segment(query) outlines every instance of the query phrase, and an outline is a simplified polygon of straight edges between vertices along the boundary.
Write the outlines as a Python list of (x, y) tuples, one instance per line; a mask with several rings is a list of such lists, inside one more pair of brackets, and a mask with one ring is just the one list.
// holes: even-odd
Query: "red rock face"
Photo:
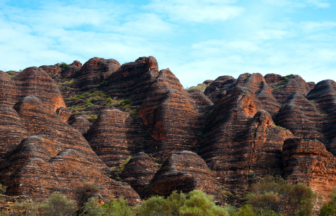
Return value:
[(274, 127), (271, 116), (265, 111), (260, 111), (262, 106), (251, 92), (243, 88), (234, 88), (221, 98), (213, 112), (207, 119), (208, 125), (203, 131), (204, 138), (199, 143), (200, 149), (199, 153), (205, 160), (209, 167), (214, 170), (220, 183), (236, 194), (237, 199), (243, 196), (244, 191), (248, 188), (249, 182), (253, 182), (255, 178), (262, 177), (268, 173), (278, 174), (282, 171), (281, 160), (282, 145), (284, 140), (293, 135), (288, 131)]
[(59, 108), (56, 110), (56, 112), (64, 121), (68, 121), (68, 120), (72, 114), (73, 113), (69, 110), (63, 107)]
[(278, 82), (283, 80), (283, 77), (281, 75), (275, 74), (268, 74), (266, 75), (265, 75), (264, 79), (265, 77), (265, 79), (268, 84), (273, 83), (278, 83)]
[(285, 102), (289, 96), (290, 96), (294, 93), (299, 93), (305, 96), (308, 94), (311, 89), (307, 83), (299, 76), (298, 75), (295, 75), (287, 77), (287, 82), (285, 79), (277, 83), (274, 87), (273, 93), (274, 97), (278, 100), (279, 103), (285, 103)]
[[(96, 153), (104, 162), (108, 167), (113, 167), (117, 166), (122, 163), (135, 152), (136, 153), (143, 149), (142, 148), (143, 143), (141, 142), (143, 139), (142, 134), (137, 134), (137, 128), (133, 127), (133, 119), (130, 114), (116, 109), (104, 109), (99, 114), (98, 118), (92, 126), (87, 133), (86, 138), (90, 144), (92, 148)], [(136, 139), (132, 139), (134, 135), (135, 132)]]
[(41, 69), (35, 67), (31, 67), (26, 69), (20, 73), (10, 80), (7, 80), (2, 76), (0, 82), (3, 82), (3, 88), (0, 89), (3, 98), (5, 98), (4, 103), (12, 106), (16, 103), (22, 98), (29, 95), (38, 97), (44, 104), (50, 107), (55, 111), (60, 107), (66, 107), (60, 92), (55, 84), (48, 74)]
[[(78, 150), (63, 148), (62, 144), (48, 138), (47, 136), (38, 136), (32, 136), (24, 140), (2, 166), (2, 178), (8, 186), (7, 194), (14, 195), (28, 195), (38, 202), (48, 198), (54, 190), (60, 191), (68, 197), (76, 200), (80, 203), (85, 202), (87, 198), (95, 193), (100, 193), (105, 201), (110, 197), (116, 198), (123, 194), (133, 205), (141, 200), (131, 187), (125, 184), (114, 181), (105, 175), (97, 168), (96, 164), (92, 163), (87, 157)], [(97, 187), (98, 191), (89, 191), (93, 187)]]
[(61, 76), (64, 78), (72, 78), (76, 76), (79, 72), (82, 66), (82, 65), (79, 61), (75, 61), (67, 67), (61, 72)]
[(156, 66), (155, 65), (156, 60), (152, 57), (142, 57), (133, 62), (124, 64), (114, 73), (110, 76), (109, 81), (107, 88), (107, 94), (114, 98), (126, 98), (131, 99), (134, 105), (141, 105), (142, 101), (147, 97), (147, 93), (149, 89), (159, 74)]
[(188, 151), (184, 151), (172, 154), (162, 166), (160, 170), (156, 174), (152, 180), (145, 194), (145, 199), (153, 195), (168, 196), (175, 190), (179, 191), (188, 192), (196, 189), (204, 191), (206, 193), (215, 197), (215, 202), (219, 203), (223, 203), (223, 198), (221, 194), (221, 187), (212, 175), (206, 164), (202, 158), (195, 153)]
[(161, 141), (156, 150), (156, 156), (161, 163), (173, 152), (177, 152), (183, 150), (190, 149), (190, 147), (196, 144), (197, 140), (196, 133), (201, 130), (202, 126), (198, 122), (199, 116), (194, 107), (196, 105), (187, 92), (183, 88), (176, 77), (168, 70), (162, 70), (155, 82), (151, 87), (147, 94), (147, 97), (142, 104), (139, 111), (139, 116), (143, 118), (145, 124), (148, 128), (147, 133), (157, 141)]
[(281, 106), (280, 105), (277, 101), (273, 96), (273, 95), (268, 92), (269, 91), (263, 90), (256, 95), (258, 100), (259, 100), (263, 107), (263, 109), (270, 113), (272, 116), (276, 114), (279, 110)]
[(92, 125), (92, 123), (87, 120), (84, 116), (80, 115), (73, 115), (69, 118), (68, 122), (70, 125), (78, 131), (84, 136), (85, 136), (87, 132), (90, 128)]
[(273, 90), (270, 88), (266, 82), (266, 81), (262, 75), (258, 73), (252, 74), (246, 73), (241, 75), (240, 75), (237, 81), (237, 86), (244, 87), (248, 88), (251, 92), (255, 93), (263, 90), (269, 92), (267, 93), (272, 93)]
[(335, 174), (336, 168), (336, 161), (334, 157), (331, 153), (327, 151), (324, 145), (320, 142), (316, 140), (303, 139), (299, 138), (292, 138), (286, 140), (284, 144), (283, 155), (284, 167), (285, 173), (284, 175), (287, 180), (293, 183), (301, 182), (312, 188), (316, 192), (321, 193), (326, 201), (328, 194), (332, 191), (332, 187), (336, 184), (336, 178)]
[(142, 198), (143, 196), (143, 192), (150, 182), (159, 168), (158, 167), (148, 155), (142, 152), (140, 152), (133, 156), (129, 162), (126, 165), (120, 176), (123, 182), (127, 182)]
[(9, 153), (15, 149), (20, 143), (23, 139), (27, 138), (29, 135), (25, 128), (24, 127), (20, 118), (17, 113), (13, 108), (9, 106), (4, 104), (0, 104), (0, 114), (1, 118), (0, 125), (0, 161)]
[(322, 125), (323, 118), (317, 109), (315, 104), (307, 99), (299, 93), (295, 93), (291, 95), (284, 105), (281, 108), (275, 120), (276, 124), (288, 129), (293, 132), (294, 135), (298, 137), (314, 139), (319, 138), (323, 138), (323, 123)]
[(120, 63), (113, 59), (108, 59), (106, 60), (102, 58), (99, 58), (95, 57), (86, 62), (80, 70), (78, 71), (75, 83), (73, 84), (74, 88), (81, 91), (86, 90), (93, 90), (100, 86), (103, 80), (106, 79), (120, 67)]
[(235, 83), (235, 79), (231, 76), (220, 76), (207, 87), (204, 93), (207, 95), (209, 95), (217, 90), (219, 90), (225, 82), (230, 81), (228, 80), (233, 80)]
[(199, 113), (204, 113), (208, 111), (213, 107), (214, 103), (202, 92), (198, 90), (190, 90), (189, 93), (190, 97), (194, 100), (195, 106), (196, 111)]
[(46, 199), (54, 190), (60, 190), (69, 197), (75, 199), (79, 202), (83, 202), (84, 195), (78, 193), (84, 193), (86, 189), (81, 190), (87, 183), (95, 185), (102, 190), (98, 191), (107, 199), (110, 196), (117, 197), (123, 194), (133, 205), (141, 200), (133, 189), (127, 185), (116, 182), (107, 176), (110, 172), (108, 168), (92, 150), (90, 146), (78, 131), (74, 129), (69, 125), (51, 109), (40, 101), (37, 97), (27, 96), (20, 101), (15, 107), (26, 129), (31, 136), (20, 144), (11, 155), (7, 156), (5, 162), (0, 167), (0, 178), (5, 185), (9, 186), (7, 193), (10, 195), (27, 195), (37, 200)]
[(62, 68), (61, 68), (60, 64), (57, 64), (53, 65), (48, 65), (50, 66), (45, 65), (38, 67), (44, 70), (50, 77), (54, 77), (61, 73), (62, 72)]

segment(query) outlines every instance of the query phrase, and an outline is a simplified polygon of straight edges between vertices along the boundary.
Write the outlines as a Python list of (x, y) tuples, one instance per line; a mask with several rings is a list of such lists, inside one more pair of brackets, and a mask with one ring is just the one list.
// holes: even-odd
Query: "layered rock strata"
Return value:
[(332, 154), (326, 150), (325, 146), (320, 142), (316, 140), (309, 139), (295, 138), (291, 138), (284, 141), (283, 155), (284, 171), (284, 176), (288, 181), (292, 183), (296, 183), (300, 182), (305, 184), (310, 187), (316, 192), (323, 195), (325, 201), (332, 190), (334, 185), (336, 185), (336, 160)]
[(143, 197), (143, 193), (145, 189), (148, 185), (158, 170), (159, 169), (158, 164), (155, 164), (151, 158), (146, 154), (142, 152), (139, 152), (131, 158), (129, 162), (125, 165), (125, 167), (120, 176), (121, 180), (128, 183), (141, 197)]
[[(117, 197), (123, 194), (133, 205), (141, 200), (136, 192), (129, 185), (117, 182), (108, 177), (110, 172), (108, 168), (93, 151), (82, 135), (75, 129), (70, 126), (49, 107), (43, 104), (37, 97), (27, 96), (14, 106), (22, 121), (23, 125), (31, 136), (21, 142), (12, 153), (6, 156), (6, 160), (0, 167), (0, 177), (3, 183), (8, 186), (7, 195), (27, 195), (37, 200), (45, 199), (55, 190), (61, 191), (69, 197), (75, 199), (79, 202), (84, 202), (88, 195), (87, 193), (99, 193), (106, 199), (110, 196)], [(97, 188), (97, 190), (89, 191), (93, 188)]]
[(88, 130), (89, 130), (93, 123), (89, 122), (83, 115), (73, 115), (69, 118), (68, 122), (71, 126), (77, 130), (84, 136), (85, 136)]
[(0, 76), (0, 103), (4, 103), (12, 106), (18, 102), (22, 98), (29, 95), (35, 96), (39, 98), (44, 104), (50, 107), (55, 111), (60, 107), (66, 107), (61, 94), (59, 90), (56, 85), (51, 78), (46, 72), (39, 68), (31, 67), (26, 69), (11, 79), (11, 78), (1, 75)]
[[(86, 62), (77, 73), (75, 82), (73, 86), (77, 91), (92, 90), (96, 89), (101, 85), (105, 83), (101, 83), (106, 79), (120, 67), (120, 63), (117, 61), (113, 59), (107, 59), (99, 58), (95, 57)], [(73, 65), (77, 67), (79, 66)]]
[(153, 195), (165, 196), (169, 196), (173, 191), (182, 191), (186, 193), (196, 189), (201, 190), (210, 195), (213, 195), (217, 203), (223, 204), (223, 198), (221, 194), (221, 187), (215, 179), (203, 159), (194, 152), (186, 151), (181, 152), (172, 154), (165, 162), (160, 169), (156, 174), (150, 183), (147, 190), (145, 194), (145, 199)]

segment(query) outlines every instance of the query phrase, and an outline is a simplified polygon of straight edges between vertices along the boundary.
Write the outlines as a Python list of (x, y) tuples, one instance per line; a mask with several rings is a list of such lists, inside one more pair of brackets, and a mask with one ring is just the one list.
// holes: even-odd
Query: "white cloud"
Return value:
[(289, 31), (273, 29), (264, 29), (257, 31), (255, 37), (258, 39), (264, 40), (277, 39), (283, 39), (292, 36), (292, 32), (291, 34)]
[(270, 4), (278, 6), (295, 7), (303, 7), (312, 6), (318, 8), (326, 8), (330, 7), (330, 3), (328, 3), (328, 0), (303, 0), (305, 1), (299, 0), (264, 0), (264, 2)]
[(304, 31), (310, 33), (308, 32), (319, 31), (329, 29), (335, 27), (336, 27), (336, 22), (303, 22), (302, 21), (301, 26)]
[(229, 0), (225, 1), (213, 0), (208, 1), (202, 0), (187, 0), (183, 1), (171, 0), (166, 1), (160, 0), (155, 0), (144, 8), (146, 8), (155, 12), (167, 14), (171, 20), (178, 21), (200, 22), (219, 21), (223, 21), (239, 16), (244, 10), (244, 8), (230, 5), (236, 1)]

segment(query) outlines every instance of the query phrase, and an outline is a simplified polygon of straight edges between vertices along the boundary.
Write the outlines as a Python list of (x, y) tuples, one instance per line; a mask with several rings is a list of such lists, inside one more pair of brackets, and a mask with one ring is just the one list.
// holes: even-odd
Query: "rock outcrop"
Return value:
[(121, 180), (128, 183), (141, 197), (143, 197), (143, 193), (146, 187), (147, 187), (154, 176), (159, 169), (158, 164), (155, 164), (151, 158), (146, 154), (142, 152), (139, 152), (131, 158), (129, 162), (125, 165), (125, 167), (120, 176)]
[[(76, 90), (81, 91), (88, 90), (92, 90), (90, 91), (97, 89), (99, 86), (104, 84), (105, 83), (101, 83), (106, 79), (113, 73), (117, 71), (120, 66), (119, 62), (113, 59), (107, 59), (99, 58), (95, 57), (86, 62), (77, 73), (75, 82), (73, 85)], [(76, 68), (78, 64), (75, 63), (74, 65)]]
[(197, 132), (202, 130), (202, 125), (199, 120), (199, 115), (195, 109), (196, 105), (194, 101), (190, 98), (188, 93), (184, 89), (177, 78), (173, 75), (171, 71), (167, 69), (168, 70), (162, 70), (157, 78), (147, 93), (147, 97), (142, 104), (139, 111), (139, 116), (143, 118), (144, 123), (147, 127), (147, 133), (157, 141), (160, 141), (157, 147), (155, 156), (161, 164), (171, 153), (190, 149), (197, 141)]
[(196, 189), (201, 190), (210, 195), (213, 195), (217, 203), (223, 204), (223, 198), (221, 192), (221, 187), (215, 179), (211, 172), (202, 158), (193, 152), (187, 151), (183, 151), (181, 152), (172, 154), (165, 162), (160, 169), (156, 174), (150, 183), (144, 197), (147, 198), (153, 195), (168, 196), (174, 191), (182, 191), (186, 193)]
[(0, 103), (4, 103), (13, 106), (22, 98), (29, 95), (38, 97), (44, 104), (50, 107), (55, 111), (60, 107), (66, 107), (61, 94), (59, 90), (56, 85), (51, 78), (46, 72), (39, 68), (31, 67), (26, 69), (11, 79), (11, 78), (1, 75), (0, 76)]
[(285, 140), (283, 152), (284, 170), (284, 176), (288, 181), (292, 183), (296, 183), (300, 182), (305, 184), (310, 187), (316, 192), (323, 195), (323, 199), (327, 200), (328, 195), (332, 190), (333, 186), (336, 185), (336, 160), (332, 154), (326, 150), (325, 146), (320, 142), (316, 140), (309, 139), (293, 138)]
[(23, 139), (27, 138), (29, 135), (24, 126), (19, 116), (15, 110), (11, 107), (7, 105), (3, 104), (0, 104), (0, 115), (1, 119), (0, 124), (0, 161), (5, 158), (6, 155), (16, 149), (16, 148), (20, 143)]
[(39, 68), (44, 70), (50, 77), (54, 77), (61, 73), (62, 72), (62, 68), (60, 64), (56, 64), (54, 65), (44, 65), (39, 67)]
[(199, 153), (205, 160), (209, 167), (215, 172), (220, 183), (236, 195), (237, 199), (242, 198), (244, 191), (248, 188), (249, 182), (253, 182), (255, 178), (262, 177), (268, 173), (276, 174), (280, 174), (282, 169), (281, 163), (282, 145), (284, 140), (292, 136), (289, 131), (278, 128), (274, 126), (271, 116), (266, 111), (262, 111), (262, 106), (251, 91), (244, 88), (234, 88), (221, 98), (213, 111), (209, 116), (207, 120), (208, 124), (203, 131), (203, 137), (199, 144), (200, 149)]
[(87, 191), (94, 186), (99, 189), (91, 193), (98, 192), (106, 199), (111, 196), (116, 197), (123, 195), (133, 204), (138, 203), (140, 199), (136, 192), (130, 186), (115, 181), (108, 177), (110, 172), (108, 168), (94, 152), (81, 134), (75, 129), (70, 126), (49, 107), (43, 104), (37, 97), (27, 96), (14, 106), (22, 121), (23, 125), (31, 136), (23, 140), (10, 155), (6, 156), (6, 161), (0, 165), (0, 178), (4, 184), (8, 186), (7, 195), (27, 195), (36, 200), (46, 199), (55, 190), (61, 191), (69, 197), (75, 199), (80, 203), (84, 202), (87, 197)]
[(63, 70), (62, 69), (61, 76), (64, 78), (72, 78), (76, 76), (79, 72), (82, 66), (82, 65), (79, 61), (75, 60), (75, 61)]
[(129, 113), (123, 112), (119, 110), (115, 109), (103, 109), (100, 113), (97, 119), (87, 133), (86, 138), (95, 152), (108, 167), (115, 167), (122, 163), (134, 153), (138, 152), (143, 149), (142, 146), (142, 142), (143, 137), (140, 131), (137, 137), (141, 140), (131, 140), (130, 135), (135, 132), (136, 128), (133, 128), (132, 125), (133, 120)]
[(73, 115), (69, 118), (68, 122), (71, 126), (77, 130), (84, 136), (85, 136), (88, 130), (89, 130), (93, 123), (89, 122), (83, 115)]

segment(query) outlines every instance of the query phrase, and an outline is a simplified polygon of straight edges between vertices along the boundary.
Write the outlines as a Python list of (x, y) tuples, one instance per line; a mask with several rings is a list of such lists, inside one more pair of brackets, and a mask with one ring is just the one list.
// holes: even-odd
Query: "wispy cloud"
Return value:
[(199, 22), (220, 21), (224, 21), (241, 15), (245, 8), (236, 6), (230, 5), (236, 1), (230, 1), (221, 0), (223, 1), (215, 0), (206, 1), (204, 0), (186, 0), (182, 1), (174, 0), (155, 0), (145, 7), (145, 8), (149, 9), (158, 13), (162, 13), (168, 15), (171, 20), (178, 21)]
[(266, 3), (279, 6), (284, 6), (289, 7), (287, 6), (294, 7), (306, 7), (310, 6), (311, 7), (322, 8), (326, 8), (330, 7), (331, 4), (328, 1), (330, 0), (264, 0)]

